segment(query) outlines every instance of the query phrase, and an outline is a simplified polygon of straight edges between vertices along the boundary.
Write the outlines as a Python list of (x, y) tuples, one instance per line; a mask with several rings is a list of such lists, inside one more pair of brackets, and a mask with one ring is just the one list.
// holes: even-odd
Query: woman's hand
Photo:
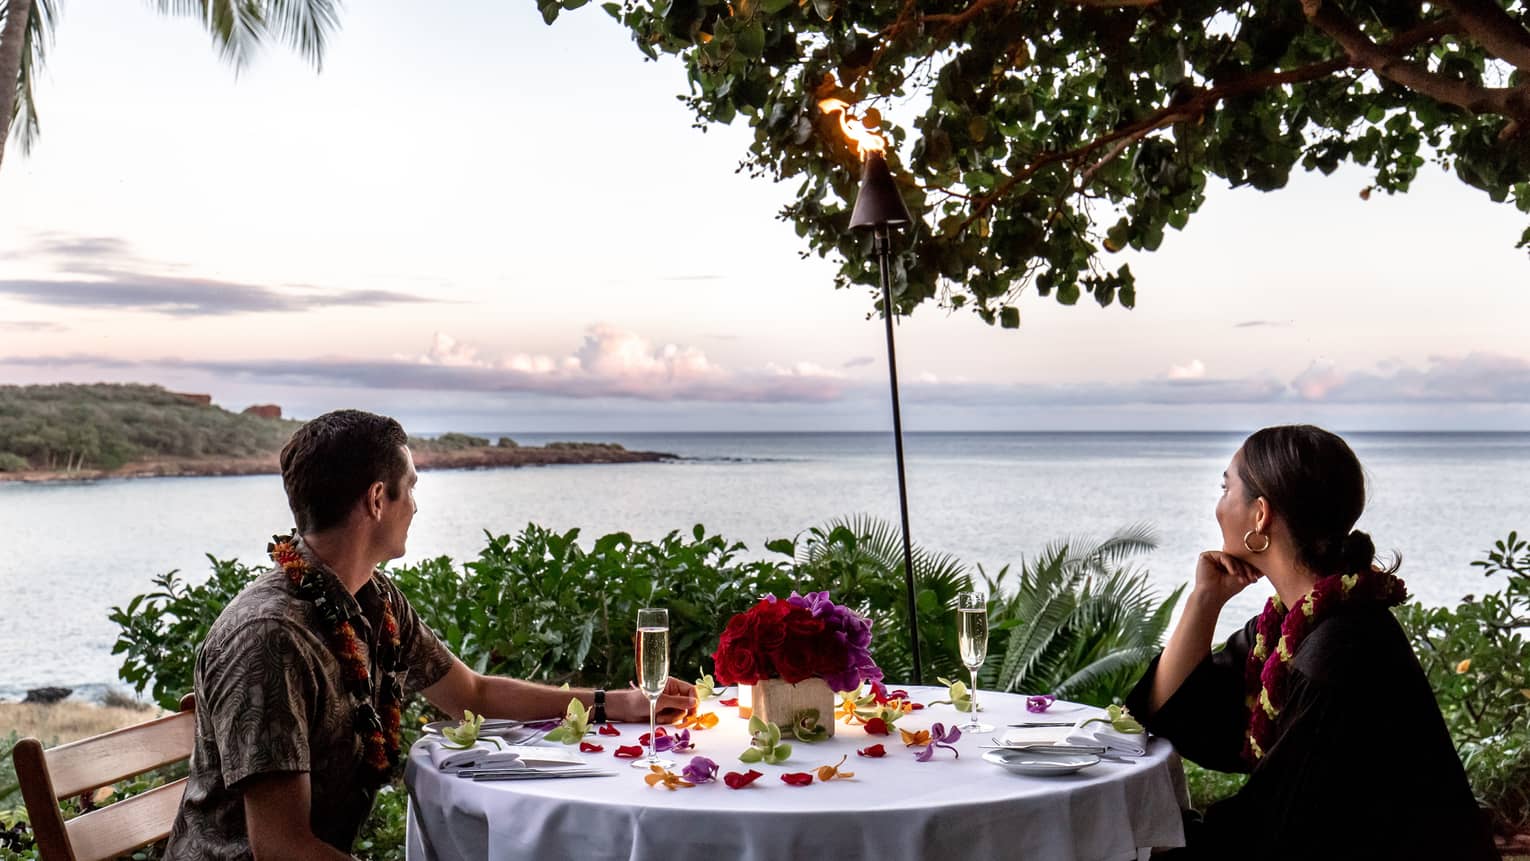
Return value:
[(1263, 576), (1261, 571), (1241, 559), (1219, 551), (1205, 551), (1200, 554), (1195, 574), (1195, 581), (1192, 594), (1210, 602), (1218, 608), (1226, 604), (1230, 599)]
[[(671, 722), (696, 706), (694, 685), (671, 676), (667, 679), (666, 686), (659, 698), (657, 719), (659, 723)], [(647, 722), (649, 715), (649, 702), (647, 696), (640, 690), (635, 687), (622, 691), (608, 692), (608, 713), (612, 720), (624, 722)]]

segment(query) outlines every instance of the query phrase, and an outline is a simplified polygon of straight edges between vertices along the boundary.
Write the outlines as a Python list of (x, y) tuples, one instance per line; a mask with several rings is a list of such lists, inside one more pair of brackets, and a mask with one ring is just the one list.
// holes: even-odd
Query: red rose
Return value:
[(759, 680), (759, 673), (753, 649), (749, 645), (742, 643), (735, 643), (724, 646), (720, 646), (718, 652), (713, 655), (718, 679), (723, 684), (753, 684)]
[(785, 681), (794, 684), (815, 676), (815, 660), (814, 645), (811, 640), (789, 639), (775, 655), (775, 667), (779, 676)]
[(755, 641), (760, 650), (767, 655), (773, 655), (785, 642), (788, 634), (787, 619), (793, 609), (797, 609), (783, 601), (763, 601), (750, 611), (750, 615), (755, 617), (753, 627)]

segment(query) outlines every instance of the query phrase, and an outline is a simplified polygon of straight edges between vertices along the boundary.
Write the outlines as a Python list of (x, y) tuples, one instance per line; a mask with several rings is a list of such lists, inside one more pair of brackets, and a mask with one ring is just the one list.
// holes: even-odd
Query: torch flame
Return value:
[(818, 103), (820, 110), (826, 114), (838, 114), (841, 127), (846, 137), (856, 148), (858, 153), (864, 158), (873, 153), (885, 153), (885, 141), (881, 136), (870, 131), (860, 120), (850, 116), (848, 103), (836, 98), (825, 98)]

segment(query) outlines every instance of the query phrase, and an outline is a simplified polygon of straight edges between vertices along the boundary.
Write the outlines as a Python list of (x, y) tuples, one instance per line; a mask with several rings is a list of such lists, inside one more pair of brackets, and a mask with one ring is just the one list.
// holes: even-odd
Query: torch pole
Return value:
[(883, 224), (873, 228), (874, 248), (879, 264), (888, 359), (902, 535), (907, 607), (913, 665), (913, 685), (922, 685), (922, 670), (916, 602), (916, 589), (913, 566), (906, 484), (901, 415), (894, 340), (894, 306), (892, 301), (889, 269), (890, 247), (889, 228)]

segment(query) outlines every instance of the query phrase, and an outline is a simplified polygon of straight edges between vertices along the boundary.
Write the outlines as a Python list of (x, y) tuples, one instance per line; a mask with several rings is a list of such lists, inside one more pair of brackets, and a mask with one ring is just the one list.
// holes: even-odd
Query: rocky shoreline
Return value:
[[(419, 449), (413, 453), (418, 470), (509, 468), (535, 466), (660, 462), (679, 459), (676, 454), (628, 450), (618, 444), (555, 442), (544, 446), (483, 446), (446, 450)], [(280, 474), (277, 454), (253, 458), (161, 458), (134, 462), (112, 470), (79, 469), (70, 471), (28, 470), (0, 473), (0, 482), (47, 483), (130, 478), (226, 476)]]

